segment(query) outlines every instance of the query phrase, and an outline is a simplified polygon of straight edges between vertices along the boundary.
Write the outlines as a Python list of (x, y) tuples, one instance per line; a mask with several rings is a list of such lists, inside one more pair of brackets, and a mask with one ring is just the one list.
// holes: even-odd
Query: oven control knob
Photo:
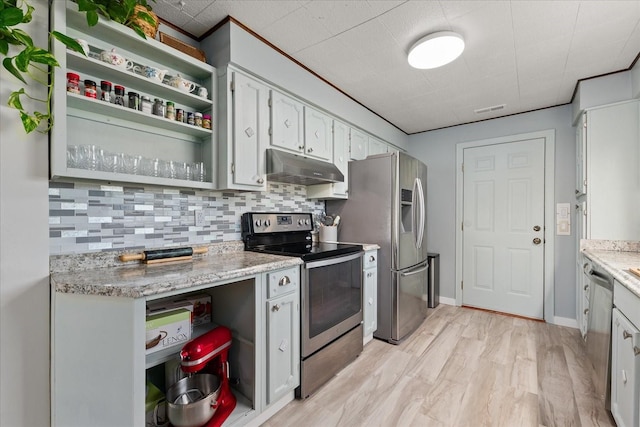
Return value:
[(256, 227), (260, 227), (262, 223), (262, 221), (258, 219), (258, 220), (255, 221), (255, 223)]
[(298, 225), (300, 225), (300, 226), (304, 224), (304, 220), (303, 219), (299, 219), (298, 221)]
[(264, 226), (267, 227), (271, 226), (270, 225), (270, 220), (266, 219), (264, 222)]
[(310, 221), (311, 220), (307, 219), (304, 221), (305, 225), (310, 225)]

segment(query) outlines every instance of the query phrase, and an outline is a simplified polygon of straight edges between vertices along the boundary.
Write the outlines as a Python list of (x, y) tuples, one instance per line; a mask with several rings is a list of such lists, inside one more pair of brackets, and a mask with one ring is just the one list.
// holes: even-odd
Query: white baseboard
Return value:
[(578, 324), (576, 319), (554, 316), (553, 320), (553, 324), (555, 325), (573, 328), (575, 329), (579, 329)]
[(439, 303), (452, 306), (456, 306), (456, 302), (455, 298), (451, 298), (439, 296)]

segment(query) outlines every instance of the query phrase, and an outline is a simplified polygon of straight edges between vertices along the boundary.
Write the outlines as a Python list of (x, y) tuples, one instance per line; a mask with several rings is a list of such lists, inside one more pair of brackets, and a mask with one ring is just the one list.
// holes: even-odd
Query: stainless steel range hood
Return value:
[(290, 183), (304, 185), (310, 185), (327, 183), (344, 182), (344, 176), (336, 166), (332, 163), (325, 162), (273, 149), (267, 149), (266, 157), (267, 165), (267, 180), (277, 182)]

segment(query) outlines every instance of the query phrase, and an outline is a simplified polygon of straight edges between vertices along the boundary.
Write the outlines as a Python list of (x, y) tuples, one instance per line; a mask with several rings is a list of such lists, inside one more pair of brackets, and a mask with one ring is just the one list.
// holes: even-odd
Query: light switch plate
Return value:
[(558, 203), (556, 211), (556, 235), (571, 235), (571, 205), (568, 203)]

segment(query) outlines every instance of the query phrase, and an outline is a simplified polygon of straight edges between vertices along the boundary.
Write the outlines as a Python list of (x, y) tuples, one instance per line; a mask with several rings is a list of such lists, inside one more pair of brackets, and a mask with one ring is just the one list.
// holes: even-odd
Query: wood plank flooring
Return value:
[(578, 330), (499, 314), (465, 308), (441, 305), (432, 311), (423, 325), (401, 344), (396, 346), (377, 340), (369, 343), (357, 360), (348, 366), (315, 394), (305, 401), (297, 400), (289, 404), (263, 425), (267, 427), (298, 426), (311, 427), (354, 426), (490, 426), (521, 427), (616, 426), (594, 395), (591, 366), (582, 345)]

